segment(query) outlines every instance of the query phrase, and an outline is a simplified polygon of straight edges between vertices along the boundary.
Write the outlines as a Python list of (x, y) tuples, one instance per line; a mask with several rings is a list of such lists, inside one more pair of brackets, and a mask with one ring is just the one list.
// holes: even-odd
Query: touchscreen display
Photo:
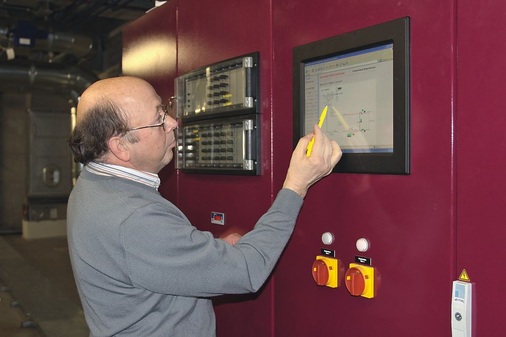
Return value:
[(393, 43), (386, 44), (305, 63), (303, 71), (305, 112), (304, 127), (304, 134), (311, 132), (314, 124), (318, 121), (319, 114), (324, 107), (328, 106), (327, 119), (322, 128), (327, 135), (339, 143), (344, 153), (389, 153), (394, 151), (393, 116)]

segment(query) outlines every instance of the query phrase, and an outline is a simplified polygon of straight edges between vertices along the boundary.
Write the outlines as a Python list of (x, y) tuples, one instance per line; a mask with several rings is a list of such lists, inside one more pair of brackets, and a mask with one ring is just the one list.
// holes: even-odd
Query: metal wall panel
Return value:
[(30, 125), (29, 159), (29, 170), (28, 197), (51, 197), (68, 196), (71, 189), (71, 155), (67, 143), (71, 128), (70, 117), (70, 113), (56, 112), (48, 112), (30, 111), (29, 121)]

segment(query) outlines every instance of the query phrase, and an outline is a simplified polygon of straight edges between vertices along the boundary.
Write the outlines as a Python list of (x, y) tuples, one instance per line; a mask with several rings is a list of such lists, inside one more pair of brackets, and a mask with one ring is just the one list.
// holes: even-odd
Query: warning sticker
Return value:
[(470, 282), (470, 279), (468, 274), (466, 270), (464, 269), (463, 269), (459, 277), (459, 280), (462, 281), (466, 282)]
[(221, 225), (225, 225), (225, 214), (221, 212), (216, 212), (212, 211), (211, 214), (211, 223), (214, 224)]

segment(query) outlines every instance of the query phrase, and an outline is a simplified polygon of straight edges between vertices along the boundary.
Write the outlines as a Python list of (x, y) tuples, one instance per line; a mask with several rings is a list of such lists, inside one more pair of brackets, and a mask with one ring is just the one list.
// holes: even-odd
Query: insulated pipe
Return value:
[(51, 65), (37, 66), (33, 64), (26, 66), (15, 64), (6, 64), (0, 64), (0, 91), (7, 91), (23, 92), (36, 91), (48, 92), (65, 97), (73, 106), (77, 106), (78, 98), (85, 89), (99, 78), (94, 74), (78, 67), (74, 66), (63, 67), (56, 65)]
[(93, 47), (93, 41), (90, 37), (80, 36), (74, 35), (61, 32), (55, 33), (48, 33), (47, 43), (45, 40), (37, 39), (36, 42), (35, 48), (42, 46), (44, 46), (44, 42), (46, 42), (45, 50), (57, 52), (69, 53), (78, 57), (82, 57), (86, 55), (92, 51)]
[[(29, 40), (31, 44), (27, 45), (18, 44), (20, 45), (15, 48), (17, 54), (23, 54), (28, 55), (33, 50), (45, 51), (50, 52), (67, 54), (71, 54), (79, 58), (88, 55), (93, 50), (94, 44), (93, 40), (91, 37), (80, 35), (76, 35), (72, 33), (60, 32), (50, 32), (44, 34), (46, 34), (44, 38), (27, 36), (18, 36), (17, 38), (23, 37)], [(2, 36), (6, 39), (11, 39), (11, 30), (7, 27), (0, 27), (0, 36)], [(16, 40), (16, 45), (20, 42)]]

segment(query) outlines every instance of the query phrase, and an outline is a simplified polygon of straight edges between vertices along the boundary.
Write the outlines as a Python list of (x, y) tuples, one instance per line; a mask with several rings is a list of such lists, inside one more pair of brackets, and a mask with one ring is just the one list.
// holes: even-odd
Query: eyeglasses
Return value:
[(162, 117), (162, 121), (160, 123), (144, 126), (132, 128), (128, 130), (127, 131), (127, 132), (132, 131), (149, 128), (160, 127), (162, 127), (165, 132), (165, 122), (166, 118), (169, 113), (167, 104), (162, 104), (160, 107), (164, 113)]

